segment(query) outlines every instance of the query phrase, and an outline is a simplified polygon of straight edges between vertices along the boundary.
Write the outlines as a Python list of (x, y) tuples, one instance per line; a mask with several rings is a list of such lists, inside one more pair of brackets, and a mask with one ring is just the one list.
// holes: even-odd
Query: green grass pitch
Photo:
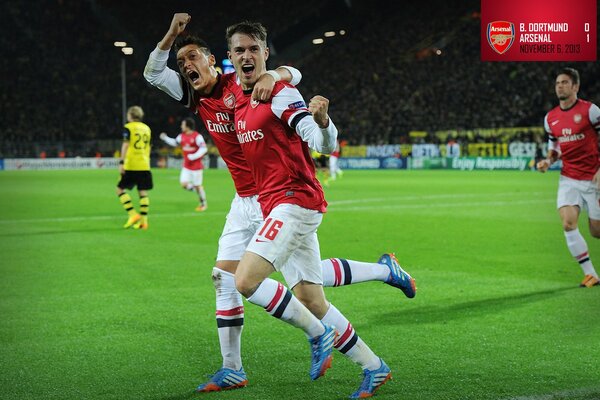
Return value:
[[(247, 303), (242, 356), (250, 382), (248, 388), (224, 393), (194, 394), (193, 389), (221, 365), (214, 316), (214, 291), (210, 278), (220, 233), (234, 190), (226, 171), (209, 170), (204, 174), (209, 207), (205, 213), (194, 213), (195, 195), (179, 189), (177, 170), (154, 170), (155, 188), (151, 193), (149, 231), (122, 230), (126, 215), (115, 196), (116, 171), (0, 171), (0, 399), (146, 399), (150, 400), (217, 399), (343, 399), (357, 389), (361, 379), (361, 369), (338, 353), (326, 376), (313, 383), (309, 378), (309, 347), (303, 334)], [(555, 204), (558, 173), (522, 172), (395, 171), (349, 171), (325, 190), (330, 206), (319, 231), (322, 256), (374, 261), (384, 252), (395, 251), (401, 263), (417, 279), (417, 298), (407, 300), (400, 291), (378, 282), (326, 289), (327, 296), (350, 319), (359, 335), (391, 366), (394, 378), (377, 392), (378, 399), (462, 400), (513, 399), (525, 400), (600, 399), (600, 288), (578, 289), (583, 274), (567, 250)], [(591, 238), (584, 218), (579, 225), (589, 245), (592, 258), (600, 268), (600, 241)]]

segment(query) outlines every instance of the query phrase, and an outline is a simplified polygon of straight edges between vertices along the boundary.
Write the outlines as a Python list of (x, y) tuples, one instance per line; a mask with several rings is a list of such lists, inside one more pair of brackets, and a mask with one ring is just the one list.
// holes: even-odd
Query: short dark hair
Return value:
[(183, 120), (187, 127), (191, 130), (195, 130), (195, 122), (193, 118), (189, 117), (188, 117)]
[(181, 36), (177, 38), (174, 47), (176, 53), (183, 47), (188, 45), (193, 44), (199, 47), (204, 54), (208, 56), (212, 54), (210, 48), (206, 42), (198, 36), (194, 35), (189, 35), (181, 37)]
[(580, 77), (578, 71), (573, 68), (567, 67), (559, 70), (557, 76), (563, 74), (564, 74), (570, 77), (573, 84), (573, 85), (581, 83), (580, 82)]
[(241, 22), (227, 27), (226, 32), (226, 38), (228, 47), (231, 48), (231, 39), (233, 35), (237, 33), (249, 35), (256, 40), (262, 42), (266, 49), (267, 46), (267, 30), (262, 24), (258, 22), (246, 21)]

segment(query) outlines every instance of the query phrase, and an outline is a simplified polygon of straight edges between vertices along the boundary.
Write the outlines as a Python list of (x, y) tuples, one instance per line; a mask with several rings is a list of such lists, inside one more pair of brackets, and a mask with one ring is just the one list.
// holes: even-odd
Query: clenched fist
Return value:
[(187, 25), (191, 20), (191, 16), (187, 13), (176, 13), (173, 17), (169, 30), (169, 34), (174, 35), (172, 36), (177, 36), (182, 33), (185, 29)]
[(327, 114), (328, 110), (329, 100), (322, 96), (318, 95), (313, 97), (310, 101), (308, 108), (312, 115), (315, 121), (320, 128), (326, 128), (329, 123), (329, 118)]

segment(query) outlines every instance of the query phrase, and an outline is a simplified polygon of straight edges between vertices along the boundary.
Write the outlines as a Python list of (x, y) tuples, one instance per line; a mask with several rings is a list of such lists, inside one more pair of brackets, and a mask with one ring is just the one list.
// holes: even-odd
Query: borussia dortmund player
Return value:
[[(116, 192), (129, 217), (123, 228), (148, 229), (148, 218), (149, 202), (148, 191), (154, 187), (150, 170), (150, 149), (151, 129), (142, 122), (144, 113), (140, 106), (133, 106), (128, 109), (127, 118), (128, 123), (124, 127), (120, 166), (119, 167), (121, 178), (117, 185)], [(126, 191), (134, 188), (137, 187), (140, 205), (139, 214), (134, 208), (131, 197)]]

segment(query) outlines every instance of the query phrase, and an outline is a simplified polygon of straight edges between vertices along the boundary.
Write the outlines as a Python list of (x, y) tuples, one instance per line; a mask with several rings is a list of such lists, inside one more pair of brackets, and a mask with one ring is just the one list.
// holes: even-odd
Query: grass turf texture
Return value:
[[(205, 213), (194, 213), (195, 196), (178, 188), (178, 170), (154, 170), (155, 188), (151, 195), (149, 231), (122, 230), (126, 216), (114, 193), (115, 171), (5, 171), (0, 173), (0, 399), (138, 399), (173, 400), (203, 398), (244, 399), (343, 399), (355, 390), (361, 381), (360, 369), (337, 352), (331, 371), (314, 383), (309, 380), (309, 347), (303, 334), (247, 303), (242, 355), (250, 381), (248, 388), (217, 394), (193, 394), (194, 388), (221, 365), (214, 316), (214, 291), (210, 278), (218, 240), (234, 190), (226, 171), (209, 170), (204, 174), (209, 207)], [(342, 257), (357, 260), (375, 260), (384, 252), (395, 251), (401, 263), (416, 279), (419, 290), (416, 299), (408, 300), (398, 290), (378, 282), (326, 289), (327, 296), (350, 319), (359, 335), (391, 366), (394, 378), (377, 392), (378, 399), (600, 399), (600, 288), (578, 289), (583, 274), (568, 252), (555, 206), (558, 175), (525, 172), (389, 171), (349, 171), (325, 190), (330, 206), (319, 232), (323, 257)], [(600, 267), (600, 241), (591, 238), (585, 222), (580, 223), (594, 262)]]

